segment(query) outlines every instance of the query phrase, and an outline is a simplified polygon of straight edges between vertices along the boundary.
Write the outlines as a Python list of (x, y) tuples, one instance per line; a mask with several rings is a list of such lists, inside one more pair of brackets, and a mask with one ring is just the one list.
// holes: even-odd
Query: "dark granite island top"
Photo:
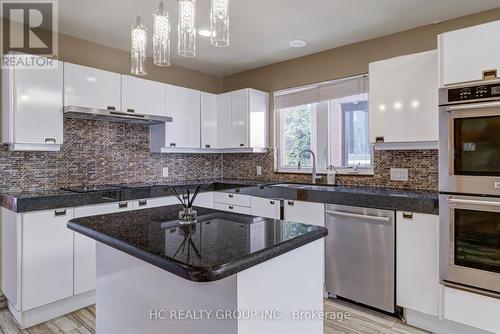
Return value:
[(192, 281), (203, 282), (215, 281), (232, 275), (319, 239), (327, 236), (327, 230), (323, 227), (230, 213), (197, 207), (198, 217), (196, 223), (188, 225), (181, 225), (177, 218), (182, 205), (174, 205), (156, 208), (74, 219), (67, 224), (69, 228), (107, 245), (124, 252), (176, 275)]

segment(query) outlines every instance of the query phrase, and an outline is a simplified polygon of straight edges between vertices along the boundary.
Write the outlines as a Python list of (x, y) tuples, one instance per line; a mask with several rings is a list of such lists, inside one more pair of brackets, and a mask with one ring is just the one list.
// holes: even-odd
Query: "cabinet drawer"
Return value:
[(163, 197), (144, 199), (137, 200), (133, 201), (133, 204), (132, 209), (134, 210), (145, 209), (170, 205), (179, 204), (179, 201), (173, 196), (169, 196), (167, 197)]
[(128, 211), (133, 209), (133, 202), (123, 201), (119, 202), (109, 203), (103, 204), (91, 205), (79, 207), (74, 208), (75, 218), (92, 216), (105, 214), (114, 213), (122, 211)]
[(224, 211), (232, 212), (237, 213), (250, 215), (251, 211), (250, 207), (239, 206), (230, 204), (216, 203), (214, 205), (214, 209)]
[(239, 206), (250, 207), (251, 205), (250, 197), (251, 196), (232, 193), (218, 192), (217, 191), (214, 195), (214, 202), (229, 204), (231, 204)]
[(257, 216), (274, 219), (279, 219), (280, 217), (281, 202), (279, 200), (257, 197), (251, 197), (251, 213), (253, 216)]
[(498, 321), (498, 316), (500, 313), (500, 299), (485, 296), (457, 289), (446, 287), (444, 287), (444, 318), (450, 320), (480, 329), (496, 333), (500, 333), (500, 321)]
[(197, 195), (193, 204), (195, 206), (207, 208), (212, 208), (214, 207), (214, 203), (213, 192), (202, 192)]

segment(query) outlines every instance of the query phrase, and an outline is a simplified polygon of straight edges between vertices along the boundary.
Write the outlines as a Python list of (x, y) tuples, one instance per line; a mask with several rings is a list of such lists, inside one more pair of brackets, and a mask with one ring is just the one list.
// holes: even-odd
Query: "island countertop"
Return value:
[(185, 225), (179, 224), (178, 213), (182, 208), (181, 204), (163, 207), (74, 219), (68, 223), (68, 228), (186, 279), (198, 282), (207, 282), (222, 279), (326, 236), (328, 231), (323, 227), (230, 213), (197, 207), (198, 219), (194, 224)]

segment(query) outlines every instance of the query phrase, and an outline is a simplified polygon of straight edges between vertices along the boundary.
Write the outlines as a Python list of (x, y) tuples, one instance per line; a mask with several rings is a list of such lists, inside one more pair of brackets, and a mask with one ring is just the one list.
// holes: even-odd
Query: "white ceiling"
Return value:
[[(173, 33), (172, 38), (172, 63), (216, 75), (222, 76), (360, 41), (448, 19), (494, 8), (500, 6), (500, 0), (230, 0), (230, 20), (231, 33), (230, 46), (226, 48), (211, 47), (208, 38), (199, 36), (197, 42), (197, 57), (190, 59), (177, 56), (176, 51), (177, 0), (166, 0), (166, 6), (172, 18)], [(151, 13), (156, 10), (159, 0), (59, 0), (60, 32), (124, 50), (129, 50), (129, 39), (130, 27), (140, 6), (144, 23), (151, 29), (152, 18)], [(209, 28), (209, 0), (197, 0), (197, 15), (198, 29)], [(291, 49), (288, 44), (292, 39), (304, 39), (310, 44), (304, 49)]]

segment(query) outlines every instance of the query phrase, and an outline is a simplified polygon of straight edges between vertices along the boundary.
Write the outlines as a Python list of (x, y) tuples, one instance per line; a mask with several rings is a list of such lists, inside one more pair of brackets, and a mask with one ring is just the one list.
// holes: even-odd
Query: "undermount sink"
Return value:
[(295, 189), (315, 190), (318, 191), (328, 191), (328, 190), (336, 188), (338, 186), (332, 185), (315, 185), (301, 184), (287, 183), (284, 183), (280, 184), (275, 184), (270, 186), (273, 187), (277, 187)]

